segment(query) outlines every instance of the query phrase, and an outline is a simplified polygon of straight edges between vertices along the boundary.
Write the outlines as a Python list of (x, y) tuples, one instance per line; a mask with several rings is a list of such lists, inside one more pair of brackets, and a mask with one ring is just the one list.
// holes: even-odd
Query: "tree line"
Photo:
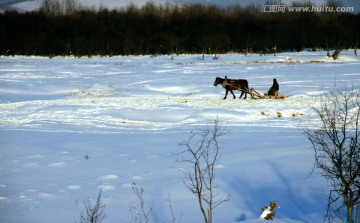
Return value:
[[(113, 10), (105, 8), (93, 9), (95, 8), (76, 7), (72, 4), (49, 4), (57, 1), (51, 0), (45, 0), (39, 10), (25, 13), (13, 12), (6, 12), (0, 15), (0, 55), (44, 55), (48, 56), (65, 55), (128, 55), (198, 53), (226, 53), (230, 52), (249, 53), (270, 53), (286, 51), (300, 51), (306, 49), (331, 49), (358, 48), (360, 40), (360, 13), (314, 12), (280, 12), (274, 13), (262, 12), (261, 7), (252, 6), (242, 7), (237, 5), (230, 7), (205, 6), (198, 4), (179, 6), (169, 4), (159, 5), (150, 2), (141, 7), (133, 5)], [(71, 3), (72, 0), (63, 0)]]

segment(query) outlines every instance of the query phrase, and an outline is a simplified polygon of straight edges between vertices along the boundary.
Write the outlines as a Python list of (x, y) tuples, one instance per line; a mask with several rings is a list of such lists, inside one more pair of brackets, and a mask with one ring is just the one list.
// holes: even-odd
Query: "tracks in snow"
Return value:
[(168, 129), (185, 125), (197, 125), (213, 119), (218, 118), (231, 126), (262, 126), (283, 127), (296, 127), (300, 117), (309, 116), (308, 97), (295, 96), (282, 100), (246, 100), (232, 99), (222, 100), (218, 96), (210, 95), (172, 96), (113, 96), (69, 96), (65, 98), (50, 100), (37, 100), (0, 104), (0, 124), (1, 128), (16, 129), (20, 128), (44, 130), (77, 131), (114, 132), (136, 128), (142, 130), (157, 130)]

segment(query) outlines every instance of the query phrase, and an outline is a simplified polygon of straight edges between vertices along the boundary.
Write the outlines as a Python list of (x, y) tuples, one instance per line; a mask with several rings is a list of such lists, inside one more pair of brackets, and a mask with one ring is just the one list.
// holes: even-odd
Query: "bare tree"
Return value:
[(85, 213), (81, 213), (80, 219), (80, 223), (101, 223), (106, 216), (105, 215), (105, 210), (104, 212), (105, 206), (102, 202), (101, 195), (102, 197), (102, 189), (100, 189), (98, 195), (97, 199), (94, 205), (90, 199), (84, 202), (85, 209), (86, 211)]
[(43, 0), (41, 5), (39, 9), (39, 10), (48, 16), (57, 16), (62, 15), (63, 11), (62, 10), (62, 5), (59, 1), (55, 0)]
[(130, 222), (139, 222), (139, 223), (143, 222), (143, 221), (147, 223), (149, 222), (150, 214), (151, 213), (153, 209), (152, 207), (147, 210), (147, 209), (145, 206), (145, 202), (143, 196), (144, 189), (141, 187), (139, 188), (134, 181), (132, 184), (132, 189), (135, 194), (137, 197), (140, 204), (140, 207), (138, 207), (134, 206), (130, 208), (130, 211), (132, 215), (132, 221)]
[(199, 206), (205, 223), (212, 223), (213, 211), (214, 209), (224, 202), (229, 201), (231, 197), (227, 196), (226, 198), (221, 197), (219, 192), (215, 192), (216, 185), (214, 184), (215, 174), (215, 166), (218, 162), (221, 156), (220, 152), (220, 148), (218, 140), (220, 136), (226, 135), (226, 130), (221, 125), (218, 120), (214, 120), (214, 125), (212, 129), (207, 127), (196, 132), (192, 131), (188, 140), (180, 144), (182, 146), (186, 148), (176, 155), (180, 156), (177, 161), (185, 162), (190, 164), (194, 168), (188, 172), (185, 172), (186, 178), (184, 179), (184, 183), (189, 190), (197, 197)]
[(40, 6), (39, 10), (49, 16), (53, 16), (68, 15), (72, 14), (78, 11), (83, 10), (86, 8), (80, 4), (78, 0), (43, 0)]
[(335, 86), (332, 91), (319, 97), (319, 104), (312, 107), (320, 121), (316, 126), (304, 127), (303, 131), (306, 137), (311, 141), (315, 156), (314, 167), (320, 170), (323, 177), (329, 181), (331, 188), (328, 197), (326, 218), (330, 221), (334, 218), (346, 219), (346, 223), (355, 223), (355, 216), (353, 216), (354, 208), (360, 204), (360, 131), (359, 127), (360, 123), (360, 89), (342, 90)]
[(332, 59), (333, 57), (333, 60), (337, 60), (340, 53), (344, 48), (344, 46), (339, 46), (339, 45), (335, 47), (334, 51), (331, 56)]

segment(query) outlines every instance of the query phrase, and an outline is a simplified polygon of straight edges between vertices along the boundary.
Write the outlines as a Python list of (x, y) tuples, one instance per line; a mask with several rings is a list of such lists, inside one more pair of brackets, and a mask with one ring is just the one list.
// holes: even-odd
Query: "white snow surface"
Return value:
[[(145, 206), (153, 209), (150, 216), (151, 222), (173, 222), (168, 199), (169, 192), (175, 217), (185, 223), (203, 222), (195, 196), (190, 193), (183, 183), (184, 172), (193, 168), (186, 163), (177, 162), (173, 153), (184, 149), (178, 144), (189, 139), (190, 132), (211, 124), (217, 117), (230, 132), (220, 138), (222, 157), (216, 168), (216, 179), (217, 189), (221, 196), (231, 195), (231, 199), (214, 210), (214, 222), (258, 222), (262, 207), (273, 200), (278, 200), (279, 209), (273, 222), (322, 222), (328, 188), (326, 182), (317, 171), (310, 175), (313, 165), (313, 152), (308, 141), (301, 132), (300, 126), (317, 120), (309, 106), (325, 90), (332, 89), (335, 83), (340, 88), (360, 88), (360, 62), (358, 57), (352, 56), (353, 50), (342, 52), (339, 61), (326, 58), (326, 52), (279, 53), (275, 56), (243, 55), (233, 54), (221, 55), (218, 61), (208, 54), (203, 62), (200, 55), (177, 55), (172, 61), (170, 56), (131, 56), (79, 58), (67, 57), (0, 57), (0, 222), (15, 223), (50, 223), (79, 222), (80, 213), (85, 211), (83, 202), (89, 199), (96, 200), (98, 189), (102, 188), (106, 214), (105, 223), (120, 222), (132, 222), (130, 208), (139, 205), (137, 198), (131, 188), (131, 183), (135, 182), (144, 189)], [(287, 96), (285, 100), (267, 100), (235, 99), (229, 94), (227, 100), (222, 100), (225, 91), (221, 86), (213, 87), (214, 79), (226, 76), (233, 79), (247, 79), (250, 86), (263, 93), (271, 87), (273, 78), (277, 78), (280, 88), (279, 94)]]

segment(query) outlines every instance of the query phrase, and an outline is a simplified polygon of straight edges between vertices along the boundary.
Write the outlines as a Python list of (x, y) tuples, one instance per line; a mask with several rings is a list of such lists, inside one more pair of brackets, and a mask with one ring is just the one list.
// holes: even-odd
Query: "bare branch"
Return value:
[[(130, 210), (132, 214), (132, 216), (136, 223), (137, 222), (143, 222), (143, 218), (144, 219), (146, 223), (149, 222), (149, 216), (153, 209), (152, 207), (147, 210), (146, 211), (145, 202), (143, 196), (144, 189), (141, 187), (139, 188), (134, 181), (133, 183), (132, 181), (132, 189), (136, 196), (140, 204), (140, 207), (138, 208), (135, 206), (130, 208)], [(132, 212), (135, 211), (135, 214)]]
[(94, 205), (90, 199), (84, 202), (85, 209), (85, 213), (81, 213), (80, 219), (80, 223), (101, 223), (106, 216), (105, 213), (104, 208), (105, 210), (105, 205), (102, 204), (102, 200), (101, 198), (102, 194), (102, 190), (100, 187), (97, 199)]
[(225, 198), (220, 197), (220, 193), (213, 191), (217, 187), (214, 185), (215, 173), (215, 166), (221, 157), (220, 148), (218, 140), (219, 137), (225, 135), (227, 131), (222, 126), (219, 120), (214, 120), (213, 129), (208, 127), (191, 132), (188, 140), (180, 144), (185, 149), (175, 155), (179, 156), (176, 161), (186, 162), (191, 164), (192, 170), (185, 173), (186, 177), (184, 181), (185, 186), (197, 197), (200, 210), (203, 216), (205, 223), (212, 223), (212, 215), (213, 209), (225, 202), (230, 200), (230, 195)]
[[(173, 211), (172, 203), (171, 199), (170, 192), (168, 192), (168, 197), (169, 207), (171, 212), (172, 218), (172, 222), (175, 223), (177, 222)], [(182, 213), (180, 217), (180, 218), (178, 222), (181, 222), (182, 217)]]
[[(312, 106), (320, 121), (320, 125), (302, 128), (304, 134), (311, 142), (315, 157), (314, 166), (321, 171), (322, 176), (326, 179), (330, 181), (331, 188), (328, 199), (328, 205), (326, 217), (334, 217), (332, 214), (341, 219), (343, 213), (342, 209), (346, 208), (345, 218), (347, 223), (353, 223), (353, 209), (355, 204), (359, 202), (360, 184), (360, 152), (359, 135), (360, 131), (359, 127), (360, 113), (360, 90), (341, 90), (337, 87), (327, 94), (323, 95), (319, 98), (319, 106)], [(339, 201), (342, 197), (342, 202)]]

